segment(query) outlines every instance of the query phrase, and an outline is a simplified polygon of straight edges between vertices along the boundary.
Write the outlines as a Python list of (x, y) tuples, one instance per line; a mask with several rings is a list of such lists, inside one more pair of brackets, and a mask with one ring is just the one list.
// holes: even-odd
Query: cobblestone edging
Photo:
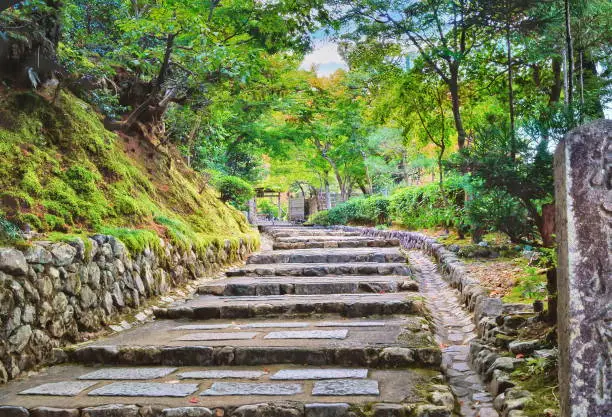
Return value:
[(531, 398), (530, 393), (515, 386), (509, 375), (523, 360), (502, 354), (508, 350), (514, 354), (524, 353), (545, 356), (555, 353), (549, 350), (536, 351), (538, 341), (518, 342), (506, 337), (500, 339), (506, 341), (503, 345), (499, 344), (499, 335), (512, 335), (514, 331), (534, 314), (530, 306), (503, 303), (501, 299), (488, 297), (488, 291), (475, 280), (469, 277), (463, 263), (455, 254), (433, 239), (416, 232), (379, 230), (371, 228), (344, 226), (336, 226), (336, 228), (347, 231), (358, 231), (366, 236), (398, 239), (404, 249), (421, 250), (435, 259), (442, 276), (452, 287), (458, 290), (460, 301), (473, 315), (472, 319), (476, 327), (478, 338), (470, 342), (468, 359), (473, 370), (478, 373), (492, 396), (494, 408), (504, 417), (521, 417), (525, 415), (521, 410)]
[(147, 249), (140, 253), (130, 254), (123, 243), (111, 236), (93, 235), (86, 246), (80, 238), (68, 243), (35, 242), (29, 247), (21, 250), (14, 248), (0, 248), (0, 385), (16, 377), (22, 372), (52, 361), (53, 349), (82, 340), (85, 334), (100, 331), (120, 315), (135, 311), (141, 306), (143, 300), (164, 294), (170, 290), (211, 274), (224, 266), (244, 259), (257, 246), (254, 241), (241, 240), (237, 246), (227, 241), (220, 247), (210, 246), (205, 256), (199, 256), (191, 250), (186, 251), (162, 241), (162, 250), (157, 252)]

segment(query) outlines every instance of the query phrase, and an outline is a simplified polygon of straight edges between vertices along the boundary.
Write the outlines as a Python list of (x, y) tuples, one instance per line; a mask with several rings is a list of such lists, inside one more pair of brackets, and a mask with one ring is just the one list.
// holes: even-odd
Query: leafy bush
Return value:
[(0, 213), (0, 242), (5, 241), (13, 241), (17, 240), (21, 237), (21, 233), (19, 229), (16, 225), (9, 221)]
[(390, 199), (390, 211), (393, 219), (400, 222), (409, 229), (415, 229), (441, 227), (459, 226), (461, 222), (461, 209), (456, 203), (457, 197), (462, 191), (462, 187), (458, 184), (448, 181), (445, 184), (446, 200), (438, 185), (434, 183), (422, 186), (405, 188), (393, 195)]
[(257, 205), (258, 203), (258, 211), (268, 216), (275, 217), (273, 218), (278, 218), (279, 216), (278, 207), (267, 199), (261, 199), (263, 200), (258, 200)]
[(253, 187), (249, 183), (238, 177), (232, 176), (224, 176), (217, 180), (216, 186), (221, 195), (220, 197), (223, 202), (228, 202), (240, 209), (245, 209), (246, 204), (255, 194)]
[(365, 198), (360, 198), (349, 200), (327, 211), (321, 211), (313, 215), (309, 220), (308, 224), (327, 225), (343, 225), (347, 224), (364, 225), (384, 225), (390, 223), (389, 210), (389, 200), (381, 196), (372, 196)]
[(518, 199), (499, 189), (494, 189), (489, 191), (479, 191), (473, 194), (471, 199), (466, 202), (466, 213), (467, 221), (470, 225), (472, 232), (481, 231), (481, 233), (492, 231), (499, 231), (505, 233), (515, 243), (520, 243), (524, 241), (533, 241), (537, 233), (536, 227), (534, 223), (530, 218), (527, 211)]
[(324, 210), (315, 213), (310, 216), (308, 220), (305, 224), (308, 225), (329, 226), (332, 225), (329, 218), (329, 212), (328, 210)]

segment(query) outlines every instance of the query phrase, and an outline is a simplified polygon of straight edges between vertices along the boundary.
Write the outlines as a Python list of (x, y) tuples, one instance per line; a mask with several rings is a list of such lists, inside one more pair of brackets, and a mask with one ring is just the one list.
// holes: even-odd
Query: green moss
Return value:
[[(122, 141), (116, 134), (105, 129), (99, 116), (85, 103), (64, 91), (53, 104), (32, 93), (15, 92), (0, 94), (0, 110), (3, 122), (0, 128), (0, 188), (16, 207), (10, 212), (8, 202), (4, 204), (9, 219), (19, 224), (28, 223), (42, 232), (99, 232), (111, 234), (123, 241), (130, 250), (136, 251), (148, 246), (158, 250), (159, 236), (168, 238), (176, 245), (185, 250), (190, 248), (202, 256), (211, 245), (220, 249), (228, 239), (232, 248), (238, 248), (241, 239), (246, 240), (252, 249), (259, 246), (258, 234), (251, 229), (242, 214), (218, 200), (212, 191), (202, 185), (201, 180), (176, 159), (169, 169), (166, 156), (161, 156), (146, 140), (136, 146), (138, 152), (127, 154), (124, 150)], [(153, 227), (154, 217), (158, 224)]]
[(148, 248), (158, 253), (161, 253), (162, 249), (159, 236), (154, 231), (148, 230), (143, 230), (124, 228), (114, 228), (104, 227), (100, 229), (100, 233), (113, 236), (120, 240), (126, 247), (130, 253), (136, 253), (141, 252)]
[(82, 232), (80, 233), (69, 233), (53, 232), (48, 234), (47, 240), (54, 242), (59, 242), (70, 243), (78, 240), (82, 241), (85, 247), (85, 257), (88, 258), (90, 257), (93, 245), (89, 238), (87, 234)]
[(24, 174), (20, 184), (21, 189), (22, 189), (30, 195), (34, 196), (38, 196), (42, 194), (43, 188), (39, 180), (37, 175), (34, 171), (28, 170)]
[(20, 213), (17, 217), (17, 222), (22, 225), (29, 224), (33, 229), (38, 231), (43, 230), (43, 223), (41, 219), (37, 215), (30, 213)]
[(557, 371), (557, 367), (548, 368), (544, 370), (538, 370), (530, 369), (528, 365), (524, 364), (513, 373), (513, 379), (520, 389), (528, 390), (532, 395), (531, 399), (524, 407), (523, 412), (529, 417), (540, 417), (546, 415), (544, 411), (548, 409), (557, 411), (555, 415), (558, 415), (560, 406), (558, 400), (559, 397)]

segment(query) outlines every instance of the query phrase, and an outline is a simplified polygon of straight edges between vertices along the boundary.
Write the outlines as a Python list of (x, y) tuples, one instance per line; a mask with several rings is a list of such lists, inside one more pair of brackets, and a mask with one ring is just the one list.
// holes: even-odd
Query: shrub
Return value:
[(494, 189), (487, 191), (483, 190), (473, 194), (471, 199), (466, 202), (466, 217), (473, 234), (477, 231), (481, 233), (492, 231), (499, 231), (506, 234), (514, 243), (521, 243), (525, 241), (533, 241), (537, 233), (537, 229), (534, 223), (529, 217), (527, 210), (523, 207), (520, 201), (506, 192), (498, 189)]
[(446, 202), (443, 196), (438, 185), (434, 183), (422, 186), (405, 188), (392, 196), (390, 200), (390, 211), (393, 218), (401, 223), (408, 228), (413, 229), (458, 226), (461, 222), (460, 214), (460, 209), (455, 203), (455, 196), (459, 190), (453, 187), (447, 187), (446, 192)]
[(255, 194), (253, 187), (249, 183), (238, 177), (232, 176), (224, 176), (217, 180), (216, 186), (221, 195), (220, 197), (223, 202), (230, 203), (240, 209), (245, 209), (246, 204)]
[(329, 212), (328, 210), (324, 210), (315, 213), (310, 216), (308, 220), (305, 224), (307, 225), (311, 225), (326, 226), (332, 225), (332, 224), (329, 219)]
[(389, 200), (381, 196), (373, 196), (365, 198), (358, 198), (349, 200), (327, 211), (318, 212), (309, 219), (309, 224), (326, 225), (344, 225), (348, 224), (363, 225), (384, 225), (390, 223), (389, 210)]
[(262, 212), (264, 214), (275, 218), (279, 218), (279, 214), (277, 205), (273, 204), (273, 203), (266, 199), (261, 199), (263, 200), (258, 200), (258, 211)]
[(0, 213), (0, 242), (5, 241), (13, 241), (17, 240), (21, 237), (21, 233), (19, 229), (16, 225), (9, 221)]

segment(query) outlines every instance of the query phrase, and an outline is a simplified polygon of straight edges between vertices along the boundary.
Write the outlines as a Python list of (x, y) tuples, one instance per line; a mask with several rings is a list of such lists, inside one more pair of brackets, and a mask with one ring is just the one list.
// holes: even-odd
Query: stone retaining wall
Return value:
[(210, 246), (205, 256), (197, 256), (192, 250), (184, 251), (163, 240), (160, 251), (145, 250), (140, 253), (129, 254), (124, 244), (112, 236), (95, 235), (85, 244), (80, 238), (68, 243), (36, 242), (26, 249), (0, 248), (0, 384), (16, 377), (20, 372), (51, 361), (53, 349), (83, 340), (87, 334), (101, 330), (121, 314), (129, 313), (140, 307), (144, 300), (161, 295), (171, 289), (203, 277), (229, 264), (244, 260), (249, 253), (256, 249), (254, 241), (241, 240), (237, 246), (226, 241), (222, 247)]

